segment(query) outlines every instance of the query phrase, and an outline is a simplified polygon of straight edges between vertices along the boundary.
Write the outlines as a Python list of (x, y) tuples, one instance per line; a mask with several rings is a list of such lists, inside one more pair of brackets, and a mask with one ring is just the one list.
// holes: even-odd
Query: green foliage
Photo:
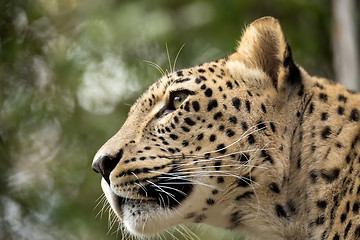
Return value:
[[(167, 45), (172, 65), (179, 50), (185, 44), (177, 60), (176, 69), (223, 57), (233, 51), (245, 25), (263, 15), (272, 15), (281, 21), (294, 51), (294, 58), (312, 73), (317, 73), (327, 77), (332, 77), (330, 39), (330, 3), (325, 0), (279, 0), (253, 1), (249, 0), (207, 1), (177, 1), (157, 0), (153, 1), (109, 0), (104, 1), (58, 0), (14, 0), (0, 2), (0, 100), (1, 104), (0, 117), (0, 239), (112, 239), (121, 238), (121, 233), (116, 233), (117, 225), (107, 232), (107, 208), (102, 219), (95, 216), (102, 210), (102, 202), (96, 208), (97, 198), (101, 195), (100, 177), (91, 171), (92, 158), (99, 147), (120, 128), (125, 119), (129, 107), (143, 90), (162, 75), (146, 61), (154, 62), (164, 69), (171, 70), (168, 63)], [(236, 239), (231, 233), (206, 228), (199, 230), (195, 227), (195, 232), (203, 233), (200, 239)]]

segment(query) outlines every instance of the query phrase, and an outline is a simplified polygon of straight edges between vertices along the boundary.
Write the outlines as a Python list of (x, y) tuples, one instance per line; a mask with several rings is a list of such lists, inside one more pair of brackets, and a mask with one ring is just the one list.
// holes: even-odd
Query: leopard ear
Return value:
[(286, 82), (295, 83), (300, 81), (300, 72), (293, 60), (290, 45), (287, 43), (285, 35), (278, 20), (272, 17), (263, 17), (250, 24), (245, 30), (237, 49), (238, 54), (236, 54), (238, 59), (244, 63), (247, 67), (260, 69), (264, 72), (271, 78), (273, 83), (276, 88), (280, 88)]

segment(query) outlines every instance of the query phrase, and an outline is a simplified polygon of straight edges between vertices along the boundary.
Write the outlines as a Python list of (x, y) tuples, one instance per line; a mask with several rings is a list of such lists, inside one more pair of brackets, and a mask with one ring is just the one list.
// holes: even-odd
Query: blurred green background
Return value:
[[(226, 56), (234, 51), (236, 44), (245, 25), (262, 16), (270, 15), (280, 19), (292, 48), (295, 60), (312, 74), (333, 78), (331, 42), (331, 2), (324, 0), (234, 0), (214, 1), (124, 0), (120, 1), (110, 0), (2, 0), (0, 4), (0, 222), (0, 239), (122, 239), (121, 232), (117, 232), (117, 225), (108, 229), (108, 213), (105, 208), (102, 219), (98, 214), (104, 205), (96, 200), (101, 196), (100, 175), (94, 173), (91, 168), (92, 158), (99, 147), (120, 128), (131, 105), (143, 90), (162, 75), (147, 62), (154, 62), (164, 69), (170, 70), (166, 48), (167, 45), (172, 64), (180, 48), (185, 44), (177, 59), (176, 69), (187, 67)], [(242, 239), (231, 233), (221, 230), (189, 226), (202, 239)], [(161, 239), (172, 239), (171, 235), (164, 235)], [(196, 237), (188, 234), (187, 239)]]

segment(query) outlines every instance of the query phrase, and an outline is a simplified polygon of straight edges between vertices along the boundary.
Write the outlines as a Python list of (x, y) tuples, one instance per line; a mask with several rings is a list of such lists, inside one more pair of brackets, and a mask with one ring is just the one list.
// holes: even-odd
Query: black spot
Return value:
[(241, 122), (242, 127), (243, 131), (247, 131), (248, 130), (248, 126), (246, 122)]
[(198, 139), (199, 141), (203, 139), (204, 136), (202, 132), (201, 135), (200, 133), (197, 137), (197, 141)]
[(287, 218), (288, 216), (282, 205), (278, 204), (277, 204), (275, 208), (276, 213), (278, 216), (279, 217)]
[(184, 119), (185, 123), (190, 126), (191, 126), (195, 125), (195, 122), (190, 118), (188, 117)]
[(219, 161), (215, 161), (214, 166), (215, 170), (218, 171), (220, 170), (221, 164), (221, 160), (217, 160)]
[(321, 135), (322, 139), (327, 139), (332, 133), (332, 131), (330, 127), (328, 126), (326, 127), (322, 130)]
[(247, 162), (250, 158), (248, 154), (243, 153), (239, 156), (238, 160), (241, 162)]
[(218, 129), (220, 130), (218, 131), (223, 131), (224, 130), (224, 126), (222, 125), (220, 125)]
[(355, 202), (353, 205), (353, 206), (352, 210), (354, 214), (358, 214), (359, 213), (360, 203), (360, 202)]
[(248, 94), (251, 98), (253, 95), (251, 91), (247, 91)]
[(209, 205), (213, 205), (215, 203), (214, 199), (210, 198), (208, 199), (207, 200), (207, 204)]
[(231, 137), (235, 135), (235, 132), (233, 130), (229, 129), (226, 131), (226, 135), (229, 137)]
[(200, 78), (196, 78), (195, 81), (198, 85), (199, 84), (205, 79)]
[(212, 96), (212, 90), (209, 88), (207, 88), (205, 92), (204, 91), (205, 96), (210, 97)]
[(318, 87), (318, 88), (323, 90), (324, 88), (325, 87), (317, 82), (313, 85), (317, 87)]
[(213, 73), (214, 71), (214, 69), (210, 67), (209, 68), (208, 67), (209, 71)]
[(313, 170), (311, 170), (309, 174), (310, 176), (311, 181), (313, 184), (317, 182), (317, 179), (318, 177), (315, 171)]
[(229, 81), (227, 81), (226, 84), (229, 89), (232, 89), (233, 87), (231, 82)]
[(317, 207), (319, 207), (321, 209), (325, 209), (327, 206), (327, 201), (325, 200), (318, 200), (316, 203)]
[(206, 84), (202, 84), (204, 85), (200, 85), (202, 86), (200, 87), (202, 90), (206, 89)]
[(186, 147), (189, 145), (188, 141), (184, 140), (182, 143), (183, 146)]
[(175, 150), (172, 148), (168, 148), (168, 151), (173, 154), (174, 152), (175, 154)]
[(343, 145), (339, 142), (338, 142), (334, 145), (338, 148), (343, 148)]
[(251, 133), (248, 137), (248, 140), (249, 144), (253, 145), (254, 143), (255, 145), (255, 139), (253, 135)]
[(327, 94), (323, 93), (320, 93), (319, 96), (320, 100), (323, 100), (321, 101), (327, 102), (328, 101), (328, 97)]
[(224, 178), (222, 177), (217, 177), (217, 183), (223, 183), (224, 182)]
[(237, 182), (239, 187), (245, 187), (249, 186), (252, 182), (255, 182), (255, 179), (252, 177), (247, 175), (245, 176), (240, 178)]
[(250, 197), (255, 194), (253, 191), (248, 191), (242, 194), (237, 196), (235, 199), (237, 201), (244, 199), (252, 198)]
[(309, 107), (309, 114), (312, 114), (314, 110), (314, 105), (312, 102)]
[(190, 129), (184, 126), (181, 126), (181, 129), (185, 132), (190, 132)]
[(304, 93), (304, 85), (301, 85), (300, 89), (298, 93), (299, 94), (297, 95), (301, 97)]
[(339, 167), (328, 171), (324, 170), (321, 171), (321, 177), (329, 183), (330, 183), (337, 179), (339, 175), (340, 171)]
[(321, 119), (322, 121), (326, 121), (328, 118), (328, 113), (324, 112), (321, 114)]
[(261, 150), (261, 155), (264, 159), (263, 162), (268, 162), (272, 164), (273, 164), (273, 160), (271, 156), (270, 156), (266, 150)]
[(350, 116), (350, 120), (355, 121), (359, 121), (360, 119), (360, 114), (358, 110), (359, 109), (353, 108), (355, 109), (352, 109)]
[(232, 105), (233, 105), (235, 109), (240, 110), (240, 107), (241, 103), (239, 98), (232, 98)]
[(339, 240), (340, 238), (338, 234), (336, 233), (333, 238), (333, 240)]
[(272, 182), (269, 186), (270, 190), (271, 190), (276, 193), (279, 194), (280, 192), (280, 190), (277, 184), (278, 183)]
[(237, 122), (237, 118), (235, 116), (231, 116), (230, 118), (229, 116), (229, 122), (232, 122), (230, 123), (236, 124)]
[(275, 133), (276, 131), (276, 127), (274, 123), (272, 122), (270, 122), (270, 126), (272, 131)]
[(177, 76), (181, 77), (182, 75), (183, 77), (183, 72), (181, 71), (177, 71)]
[(225, 148), (225, 145), (223, 144), (219, 144), (217, 147), (217, 151), (220, 153), (224, 154), (226, 151), (227, 150), (223, 148)]
[(247, 111), (250, 113), (251, 109), (250, 101), (248, 100), (245, 101)]
[(215, 135), (211, 135), (209, 139), (212, 143), (213, 142), (216, 140), (216, 136)]
[(190, 110), (190, 106), (189, 102), (186, 102), (184, 108), (188, 113)]
[(347, 96), (346, 98), (343, 94), (339, 94), (338, 99), (338, 101), (346, 103), (347, 101)]
[(217, 120), (223, 116), (222, 112), (216, 112), (218, 113), (214, 114), (214, 118), (213, 116), (214, 120)]
[(315, 221), (316, 225), (319, 225), (317, 226), (322, 225), (325, 223), (325, 217), (322, 215), (318, 217)]
[(193, 109), (197, 112), (200, 110), (200, 106), (198, 101), (193, 101), (192, 103)]
[(344, 107), (339, 106), (338, 109), (338, 114), (340, 115), (344, 115), (344, 111), (345, 111)]
[(342, 213), (340, 217), (341, 223), (344, 223), (347, 217), (347, 215), (348, 214), (344, 213), (343, 214)]
[(207, 111), (210, 111), (218, 106), (217, 100), (213, 99), (214, 100), (210, 100), (208, 104)]
[(265, 113), (266, 115), (267, 111), (266, 106), (262, 103), (261, 106), (261, 108), (264, 114)]
[(350, 220), (347, 225), (344, 231), (344, 239), (346, 239), (349, 231), (352, 225), (352, 221)]
[(260, 130), (265, 130), (267, 127), (264, 122), (258, 122), (257, 124), (257, 128)]
[(175, 80), (176, 83), (180, 83), (185, 82), (190, 80), (190, 78), (179, 78)]

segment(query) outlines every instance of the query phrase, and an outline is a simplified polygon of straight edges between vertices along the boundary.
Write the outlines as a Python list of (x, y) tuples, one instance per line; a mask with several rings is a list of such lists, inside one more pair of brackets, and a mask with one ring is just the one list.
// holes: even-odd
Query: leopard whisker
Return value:
[(161, 76), (165, 76), (166, 75), (164, 70), (157, 64), (151, 61), (147, 60), (142, 60), (147, 63), (151, 66), (158, 70), (160, 72)]
[(133, 172), (131, 172), (139, 181), (139, 183), (134, 183), (144, 190), (146, 197), (148, 196), (148, 193), (145, 187), (142, 185), (140, 180), (137, 175)]
[(180, 54), (180, 53), (184, 47), (185, 46), (185, 42), (180, 48), (176, 55), (175, 60), (174, 58), (173, 68), (173, 72), (176, 68), (176, 65), (178, 58)]
[[(259, 184), (248, 178), (243, 176), (238, 176), (233, 174), (232, 171), (224, 171), (220, 170), (218, 171), (197, 171), (196, 173), (196, 177), (201, 177), (220, 176), (228, 176), (233, 177), (237, 179), (242, 180), (246, 179), (247, 180), (251, 183), (255, 183), (255, 184), (259, 185)], [(185, 175), (188, 177), (188, 178), (193, 176), (189, 175), (195, 173), (192, 171), (190, 172), (183, 172), (180, 174)], [(177, 177), (180, 175), (175, 175), (175, 177), (174, 176), (166, 177), (159, 177), (157, 178), (168, 179), (173, 179)], [(210, 173), (216, 173), (215, 175)], [(180, 177), (182, 177), (181, 175)], [(246, 180), (245, 182), (247, 182)], [(181, 184), (183, 184), (182, 182)]]
[[(184, 192), (178, 189), (167, 186), (162, 186), (160, 187), (165, 188), (177, 191), (178, 192), (184, 196), (186, 196), (188, 195)], [(165, 183), (159, 183), (157, 184), (160, 185), (164, 185)], [(170, 183), (166, 183), (167, 184), (168, 184)]]
[[(164, 193), (168, 196), (174, 200), (179, 203), (176, 199), (175, 197), (176, 196), (172, 194), (168, 192), (167, 192), (161, 188), (161, 187), (154, 183), (148, 180), (145, 181), (152, 185), (156, 187), (159, 191)], [(164, 208), (166, 208), (166, 206), (164, 200), (161, 195), (159, 195), (162, 199), (164, 204)], [(156, 188), (155, 191), (157, 191)]]
[[(180, 225), (185, 231), (188, 230), (186, 231), (198, 240), (200, 240), (200, 238), (191, 230), (185, 225)], [(190, 235), (190, 239), (194, 240), (193, 239), (195, 238), (192, 238)]]
[(171, 61), (168, 47), (167, 42), (165, 46), (166, 47), (166, 51), (168, 59), (169, 66), (170, 70), (170, 72), (173, 72)]

